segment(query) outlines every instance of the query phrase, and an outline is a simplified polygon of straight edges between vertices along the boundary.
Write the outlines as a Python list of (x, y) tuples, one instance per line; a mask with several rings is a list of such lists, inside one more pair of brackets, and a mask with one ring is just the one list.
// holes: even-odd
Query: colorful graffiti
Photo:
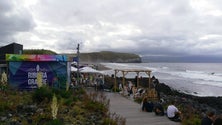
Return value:
[(9, 83), (11, 87), (21, 89), (34, 89), (40, 86), (39, 85), (39, 84), (51, 86), (56, 88), (60, 88), (64, 89), (66, 88), (67, 78), (67, 63), (65, 62), (31, 62), (23, 61), (25, 62), (19, 61), (17, 62), (9, 62)]
[(67, 56), (65, 55), (36, 55), (20, 54), (6, 54), (6, 61), (67, 61)]

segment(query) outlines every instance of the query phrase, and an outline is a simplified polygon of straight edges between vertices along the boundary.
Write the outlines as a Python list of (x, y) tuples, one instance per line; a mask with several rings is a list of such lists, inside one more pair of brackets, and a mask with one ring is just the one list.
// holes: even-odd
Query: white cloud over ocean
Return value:
[(21, 0), (17, 1), (1, 0), (0, 3), (0, 42), (0, 46), (13, 42), (23, 44), (25, 49), (48, 49), (60, 52), (76, 52), (77, 43), (80, 43), (80, 52), (108, 51), (131, 52), (143, 55), (222, 55), (222, 0), (141, 0), (137, 1), (133, 0), (51, 0)]

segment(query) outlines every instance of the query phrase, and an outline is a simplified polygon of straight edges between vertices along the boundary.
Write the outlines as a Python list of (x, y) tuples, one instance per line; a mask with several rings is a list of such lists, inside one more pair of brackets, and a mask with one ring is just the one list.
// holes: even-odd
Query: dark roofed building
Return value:
[(10, 44), (9, 44), (5, 46), (1, 46), (0, 49), (0, 64), (6, 64), (5, 59), (5, 54), (22, 54), (23, 52), (23, 45), (16, 43), (12, 43)]

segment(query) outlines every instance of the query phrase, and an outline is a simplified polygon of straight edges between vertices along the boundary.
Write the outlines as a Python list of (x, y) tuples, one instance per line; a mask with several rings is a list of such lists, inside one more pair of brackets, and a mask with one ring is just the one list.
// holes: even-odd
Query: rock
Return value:
[(0, 118), (1, 122), (7, 121), (7, 117), (3, 116), (1, 117)]
[(8, 115), (9, 118), (13, 116), (10, 112)]
[(37, 108), (36, 113), (41, 114), (44, 112), (44, 109), (40, 108)]

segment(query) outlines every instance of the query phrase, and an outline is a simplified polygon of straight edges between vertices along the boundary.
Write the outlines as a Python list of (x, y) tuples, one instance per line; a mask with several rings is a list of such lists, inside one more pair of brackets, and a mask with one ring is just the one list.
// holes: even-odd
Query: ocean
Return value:
[[(216, 97), (218, 96), (222, 96), (222, 63), (101, 63), (112, 70), (107, 70), (103, 71), (104, 73), (105, 74), (110, 75), (114, 74), (114, 69), (148, 69), (152, 70), (151, 76), (155, 76), (161, 83), (165, 83), (166, 84), (172, 88), (185, 93), (194, 95), (199, 96), (212, 96)], [(129, 73), (125, 76), (128, 78), (135, 78), (136, 74), (137, 73)], [(149, 77), (144, 73), (140, 73), (139, 75), (143, 77)], [(122, 76), (122, 74), (118, 73), (117, 76)]]

